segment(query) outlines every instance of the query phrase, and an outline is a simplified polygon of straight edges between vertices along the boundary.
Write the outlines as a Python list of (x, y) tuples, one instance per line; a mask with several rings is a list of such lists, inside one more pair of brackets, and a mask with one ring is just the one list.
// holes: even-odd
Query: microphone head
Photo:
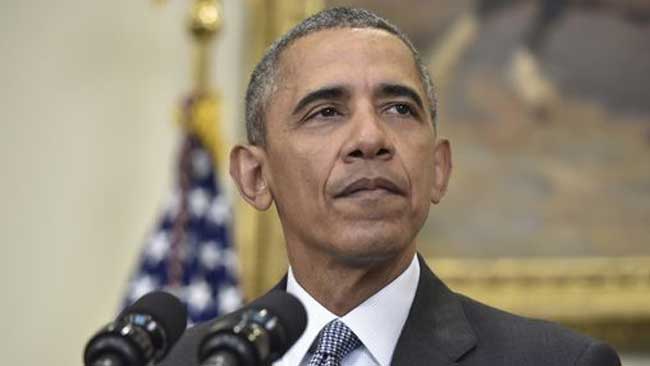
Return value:
[(150, 315), (160, 326), (164, 331), (167, 338), (167, 345), (173, 345), (181, 337), (187, 326), (187, 310), (184, 304), (176, 297), (164, 291), (154, 291), (146, 294), (140, 298), (134, 303), (123, 310), (118, 317), (118, 319), (123, 319), (128, 316), (134, 314), (143, 314)]
[(307, 322), (307, 315), (304, 307), (298, 299), (285, 291), (273, 290), (235, 313), (223, 317), (214, 322), (200, 344), (197, 357), (202, 365), (223, 364), (222, 357), (235, 358), (238, 365), (267, 365), (281, 358), (303, 333)]
[(275, 316), (279, 319), (279, 323), (283, 326), (286, 339), (277, 346), (282, 348), (274, 350), (282, 355), (295, 343), (305, 330), (307, 322), (307, 313), (302, 303), (294, 296), (285, 291), (277, 290), (273, 290), (250, 304), (248, 308), (259, 310), (265, 309)]
[(87, 343), (83, 355), (85, 365), (113, 364), (126, 365), (144, 365), (153, 362), (159, 362), (167, 353), (184, 332), (187, 320), (187, 312), (184, 305), (173, 295), (160, 291), (155, 291), (145, 295), (130, 306), (126, 307), (119, 315), (117, 319), (98, 331)]

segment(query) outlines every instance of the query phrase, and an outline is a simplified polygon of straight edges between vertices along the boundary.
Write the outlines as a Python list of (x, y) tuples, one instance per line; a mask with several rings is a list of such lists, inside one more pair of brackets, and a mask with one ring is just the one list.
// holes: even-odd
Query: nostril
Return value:
[(382, 148), (378, 150), (376, 155), (378, 156), (389, 155), (390, 155), (390, 151), (388, 149)]
[(363, 152), (361, 150), (357, 149), (353, 151), (348, 155), (351, 157), (358, 158), (362, 158), (363, 156)]

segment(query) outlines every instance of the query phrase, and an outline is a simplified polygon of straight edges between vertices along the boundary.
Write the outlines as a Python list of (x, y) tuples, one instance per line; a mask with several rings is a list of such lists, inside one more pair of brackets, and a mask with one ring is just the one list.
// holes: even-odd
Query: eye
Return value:
[(399, 104), (394, 104), (390, 106), (387, 110), (387, 112), (399, 115), (400, 116), (415, 116), (416, 114), (415, 110), (409, 105), (404, 103), (397, 103)]
[(337, 110), (331, 107), (326, 107), (328, 108), (324, 108), (318, 111), (317, 114), (318, 115), (325, 117), (331, 117), (335, 116), (339, 114)]
[(317, 119), (319, 118), (328, 119), (340, 116), (342, 115), (336, 108), (332, 107), (325, 107), (316, 110), (305, 118), (305, 120)]

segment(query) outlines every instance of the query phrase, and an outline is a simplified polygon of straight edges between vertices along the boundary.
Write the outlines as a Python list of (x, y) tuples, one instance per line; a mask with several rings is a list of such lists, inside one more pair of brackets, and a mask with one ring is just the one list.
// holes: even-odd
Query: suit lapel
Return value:
[(421, 270), (417, 291), (407, 319), (394, 353), (391, 365), (407, 365), (411, 366), (424, 365), (455, 365), (457, 360), (476, 346), (476, 336), (465, 316), (464, 311), (458, 297), (445, 286), (431, 271), (422, 258), (418, 256)]

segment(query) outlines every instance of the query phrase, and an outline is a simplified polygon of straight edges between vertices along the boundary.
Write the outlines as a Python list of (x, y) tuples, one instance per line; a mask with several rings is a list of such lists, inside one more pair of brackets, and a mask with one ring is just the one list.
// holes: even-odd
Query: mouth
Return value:
[(390, 180), (382, 177), (370, 178), (365, 178), (365, 177), (356, 180), (344, 186), (342, 190), (335, 195), (335, 198), (340, 198), (370, 194), (387, 194), (404, 195), (403, 190), (396, 184)]

